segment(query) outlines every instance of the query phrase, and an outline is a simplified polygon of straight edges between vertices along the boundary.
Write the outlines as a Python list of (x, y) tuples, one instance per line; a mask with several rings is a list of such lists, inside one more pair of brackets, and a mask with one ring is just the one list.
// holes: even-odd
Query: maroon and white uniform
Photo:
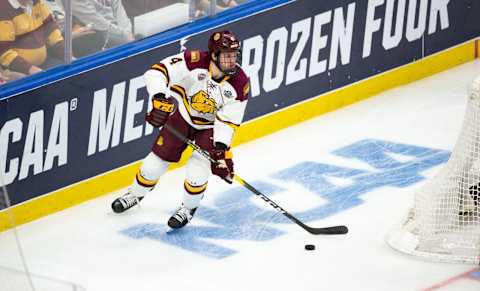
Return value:
[[(212, 77), (211, 58), (208, 52), (196, 51), (186, 51), (166, 58), (160, 62), (153, 65), (144, 75), (148, 92), (151, 98), (160, 92), (176, 100), (176, 109), (168, 118), (166, 124), (172, 127), (206, 151), (213, 149), (216, 141), (230, 147), (236, 128), (241, 124), (246, 108), (249, 91), (249, 79), (240, 67), (233, 76), (226, 75), (220, 80), (216, 80)], [(152, 152), (144, 159), (141, 167), (130, 189), (130, 193), (142, 198), (157, 182), (160, 177), (167, 169), (171, 162), (177, 162), (188, 145), (162, 127), (152, 147)], [(183, 205), (189, 209), (193, 209), (198, 206), (205, 190), (211, 173), (210, 162), (198, 153), (194, 151), (187, 163), (183, 199)]]
[(146, 116), (146, 121), (160, 129), (159, 133), (152, 146), (152, 150), (145, 158), (128, 192), (112, 202), (112, 210), (116, 213), (121, 213), (138, 204), (148, 191), (152, 190), (163, 173), (165, 173), (170, 163), (179, 161), (187, 145), (184, 140), (171, 133), (171, 128), (193, 142), (210, 155), (210, 161), (195, 150), (187, 161), (182, 204), (167, 222), (168, 226), (174, 229), (184, 227), (192, 218), (206, 189), (211, 172), (230, 184), (235, 178), (232, 154), (230, 148), (235, 131), (243, 120), (249, 92), (249, 79), (238, 64), (241, 54), (241, 45), (235, 35), (229, 30), (213, 32), (208, 41), (208, 52), (197, 51), (186, 51), (166, 58), (158, 63), (153, 64), (144, 74), (147, 90), (152, 101), (152, 109)]
[[(154, 65), (144, 74), (149, 95), (153, 96), (158, 93), (163, 93), (176, 99), (177, 103), (177, 110), (169, 120), (177, 122), (171, 125), (177, 129), (180, 118), (175, 114), (180, 114), (182, 120), (195, 130), (213, 130), (213, 142), (220, 142), (230, 147), (235, 130), (242, 122), (247, 102), (249, 90), (249, 79), (240, 68), (234, 76), (225, 75), (221, 80), (213, 79), (211, 73), (211, 59), (208, 52), (196, 51), (186, 51), (175, 55), (171, 56)], [(153, 152), (165, 160), (173, 162), (178, 161), (179, 152), (165, 152), (156, 142), (153, 147)], [(165, 141), (168, 134), (165, 129), (159, 136)], [(199, 143), (205, 142), (203, 140), (195, 140)], [(205, 149), (209, 149), (207, 145), (201, 146)], [(187, 137), (189, 132), (183, 132)]]

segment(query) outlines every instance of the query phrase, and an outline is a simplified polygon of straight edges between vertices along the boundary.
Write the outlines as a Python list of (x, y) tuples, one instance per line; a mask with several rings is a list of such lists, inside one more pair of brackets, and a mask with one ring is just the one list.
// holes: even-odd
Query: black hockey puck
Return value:
[(315, 245), (310, 244), (306, 244), (305, 246), (305, 250), (315, 250)]

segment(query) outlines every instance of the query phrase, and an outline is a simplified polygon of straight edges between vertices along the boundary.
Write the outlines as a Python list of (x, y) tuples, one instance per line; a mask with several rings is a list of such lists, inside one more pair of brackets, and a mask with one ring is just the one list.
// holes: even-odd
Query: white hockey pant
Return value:
[(165, 173), (170, 163), (160, 158), (151, 151), (144, 159), (140, 168), (130, 188), (130, 192), (138, 197), (142, 197), (146, 195), (146, 193), (153, 189), (161, 175)]
[(188, 208), (191, 209), (198, 207), (206, 189), (209, 177), (211, 172), (210, 161), (209, 161), (198, 153), (194, 151), (192, 155), (188, 161), (186, 169), (186, 177), (184, 185), (183, 205)]

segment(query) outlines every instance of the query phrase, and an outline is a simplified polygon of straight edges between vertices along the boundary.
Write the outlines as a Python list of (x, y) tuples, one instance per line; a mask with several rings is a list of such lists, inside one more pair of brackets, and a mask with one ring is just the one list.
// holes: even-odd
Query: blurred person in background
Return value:
[(184, 3), (186, 0), (122, 0), (125, 10), (128, 16), (132, 19), (137, 16), (159, 9), (179, 2)]
[[(95, 31), (92, 27), (92, 25), (83, 25), (74, 15), (72, 18), (72, 46), (73, 54), (78, 57), (81, 57), (92, 54), (103, 49), (105, 42), (106, 33), (99, 31)], [(58, 24), (64, 34), (66, 28), (65, 13), (65, 0), (44, 0), (46, 5), (49, 7), (55, 20)]]
[(44, 4), (42, 0), (2, 0), (0, 3), (0, 64), (3, 69), (12, 76), (11, 79), (20, 76), (16, 72), (27, 75), (36, 73), (55, 65), (63, 64), (64, 55), (65, 49), (63, 36), (48, 7)]
[(72, 12), (74, 19), (74, 23), (81, 27), (87, 28), (95, 32), (96, 37), (87, 38), (75, 45), (76, 49), (81, 51), (77, 55), (84, 55), (115, 46), (133, 41), (134, 37), (132, 30), (132, 24), (126, 12), (121, 0), (72, 0), (71, 4)]
[(24, 77), (27, 75), (25, 74), (13, 71), (7, 69), (5, 70), (1, 68), (0, 69), (0, 85), (4, 84), (8, 82), (23, 78)]

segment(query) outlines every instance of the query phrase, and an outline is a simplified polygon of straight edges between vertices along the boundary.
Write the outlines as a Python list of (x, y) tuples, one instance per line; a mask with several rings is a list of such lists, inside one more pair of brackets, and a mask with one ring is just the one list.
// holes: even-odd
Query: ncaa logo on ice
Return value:
[[(298, 184), (320, 198), (322, 203), (291, 214), (304, 222), (317, 222), (332, 215), (349, 210), (363, 203), (361, 196), (379, 188), (388, 186), (402, 188), (410, 186), (424, 179), (421, 173), (448, 160), (450, 152), (446, 151), (380, 140), (366, 139), (336, 150), (331, 153), (339, 157), (365, 163), (370, 170), (351, 168), (313, 161), (303, 161), (291, 167), (271, 174), (268, 179), (255, 181), (250, 184), (274, 200), (276, 194), (285, 192), (289, 195), (296, 195), (295, 191), (289, 189), (287, 184)], [(171, 232), (165, 224), (156, 222), (134, 225), (120, 233), (135, 239), (151, 239), (211, 258), (218, 259), (229, 257), (238, 251), (217, 240), (266, 242), (277, 238), (287, 233), (281, 228), (284, 224), (291, 223), (287, 218), (270, 208), (259, 207), (252, 199), (260, 199), (242, 187), (236, 187), (219, 194), (213, 206), (203, 206), (198, 209), (195, 222), (180, 231)], [(289, 205), (281, 205), (287, 210)]]

